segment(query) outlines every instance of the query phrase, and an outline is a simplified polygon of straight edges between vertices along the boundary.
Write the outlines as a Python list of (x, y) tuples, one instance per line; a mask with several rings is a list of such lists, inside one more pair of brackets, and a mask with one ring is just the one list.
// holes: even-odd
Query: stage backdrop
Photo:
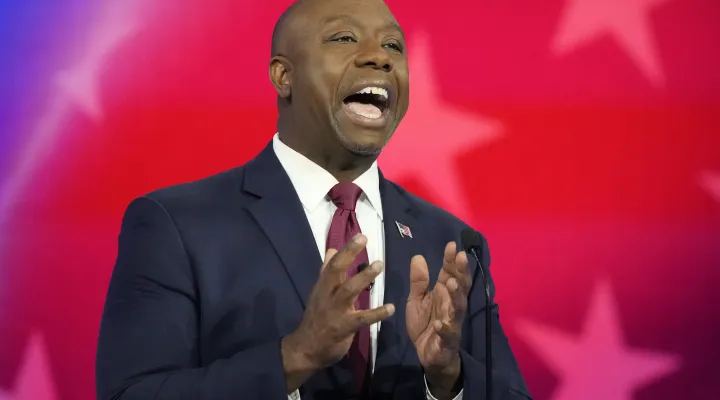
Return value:
[[(720, 93), (720, 8), (716, 0), (459, 0), (448, 2), (397, 0), (389, 3), (407, 33), (412, 83), (410, 111), (379, 161), (387, 176), (466, 220), (489, 237), (502, 321), (534, 397), (541, 400), (716, 399), (720, 392), (717, 363), (720, 358)], [(121, 217), (130, 200), (156, 188), (199, 178), (245, 163), (267, 144), (274, 132), (275, 96), (267, 71), (272, 26), (288, 1), (234, 0), (1, 0), (0, 15), (0, 400), (89, 400), (94, 398), (94, 353), (103, 301), (114, 260)]]

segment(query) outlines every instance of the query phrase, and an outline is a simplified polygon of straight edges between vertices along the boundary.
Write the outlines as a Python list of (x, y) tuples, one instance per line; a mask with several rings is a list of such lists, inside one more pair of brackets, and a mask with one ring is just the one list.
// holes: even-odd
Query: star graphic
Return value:
[(72, 110), (77, 106), (90, 117), (98, 121), (103, 116), (99, 95), (98, 82), (102, 74), (103, 61), (117, 46), (137, 30), (139, 22), (139, 13), (136, 1), (116, 0), (107, 2), (102, 14), (89, 33), (84, 55), (72, 68), (58, 72), (55, 81), (59, 90), (51, 100), (45, 113), (39, 117), (37, 125), (20, 151), (19, 160), (0, 189), (0, 232), (14, 201), (47, 155), (51, 152), (59, 137), (63, 133), (62, 128)]
[(0, 389), (0, 400), (54, 400), (58, 399), (57, 391), (52, 376), (47, 354), (44, 343), (40, 335), (34, 333), (30, 337), (22, 363), (17, 375), (13, 389), (6, 391)]
[(700, 176), (700, 183), (716, 201), (720, 203), (720, 173), (706, 172)]
[(648, 80), (657, 86), (662, 86), (665, 82), (665, 75), (660, 62), (656, 40), (652, 34), (652, 29), (648, 15), (652, 8), (662, 4), (668, 0), (567, 0), (561, 17), (559, 29), (554, 38), (551, 47), (555, 54), (560, 55), (574, 50), (580, 46), (585, 45), (606, 35), (611, 36), (622, 48)]
[(650, 351), (633, 349), (623, 343), (622, 330), (617, 315), (617, 305), (612, 296), (608, 283), (602, 283), (595, 287), (588, 313), (580, 335), (572, 335), (547, 326), (527, 321), (521, 321), (517, 326), (517, 332), (534, 350), (560, 379), (559, 386), (553, 396), (553, 400), (574, 400), (578, 399), (595, 400), (632, 400), (633, 391), (677, 370), (680, 365), (679, 357)]
[(407, 113), (388, 145), (379, 156), (379, 165), (387, 177), (395, 180), (408, 176), (415, 176), (434, 191), (446, 204), (448, 211), (467, 221), (470, 216), (461, 187), (462, 183), (455, 165), (455, 157), (457, 153), (476, 145), (490, 142), (499, 138), (502, 134), (502, 126), (499, 122), (468, 112), (457, 110), (443, 103), (436, 82), (431, 60), (429, 39), (424, 36), (415, 37), (415, 46), (411, 49), (410, 72), (412, 84), (410, 92), (410, 105)]
[(70, 69), (59, 72), (56, 78), (56, 82), (67, 100), (79, 107), (89, 116), (96, 120), (101, 119), (103, 115), (99, 97), (99, 82), (106, 57), (119, 45), (136, 32), (138, 23), (136, 1), (114, 1), (109, 3), (88, 37), (85, 53), (81, 60)]

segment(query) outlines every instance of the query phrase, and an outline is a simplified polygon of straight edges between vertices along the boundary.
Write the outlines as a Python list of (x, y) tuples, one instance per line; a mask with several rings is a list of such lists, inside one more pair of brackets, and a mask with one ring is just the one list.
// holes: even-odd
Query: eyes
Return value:
[[(343, 43), (357, 43), (358, 41), (353, 35), (346, 33), (341, 33), (335, 35), (331, 37), (328, 41), (332, 42)], [(403, 53), (403, 47), (401, 43), (394, 39), (391, 39), (382, 44), (383, 47), (399, 53)]]

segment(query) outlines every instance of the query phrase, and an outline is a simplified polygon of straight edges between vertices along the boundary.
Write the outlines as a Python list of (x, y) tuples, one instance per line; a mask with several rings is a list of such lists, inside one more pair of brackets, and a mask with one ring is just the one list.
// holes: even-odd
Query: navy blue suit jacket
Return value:
[[(148, 400), (153, 399), (184, 400), (287, 400), (280, 348), (281, 338), (296, 329), (303, 315), (305, 302), (318, 276), (322, 261), (298, 196), (270, 144), (254, 159), (243, 166), (195, 182), (166, 188), (134, 200), (127, 208), (120, 233), (118, 254), (108, 291), (100, 329), (96, 369), (98, 399)], [(396, 314), (382, 323), (378, 338), (376, 363), (371, 392), (374, 399), (425, 400), (424, 374), (405, 327), (405, 305), (409, 290), (409, 265), (411, 257), (420, 253), (429, 261), (433, 283), (440, 271), (445, 243), (458, 240), (465, 223), (381, 177), (380, 181), (385, 230), (386, 274), (385, 302), (396, 305)], [(484, 399), (485, 302), (480, 274), (469, 296), (469, 309), (464, 327), (461, 357), (464, 373), (464, 400)], [(496, 399), (530, 399), (528, 391), (500, 324), (494, 304), (493, 349)], [(348, 361), (344, 360), (314, 375), (301, 387), (302, 400), (349, 399), (356, 397)], [(400, 237), (395, 221), (411, 227), (413, 238)], [(489, 252), (484, 242), (481, 260), (489, 266)], [(472, 261), (473, 274), (478, 266)]]

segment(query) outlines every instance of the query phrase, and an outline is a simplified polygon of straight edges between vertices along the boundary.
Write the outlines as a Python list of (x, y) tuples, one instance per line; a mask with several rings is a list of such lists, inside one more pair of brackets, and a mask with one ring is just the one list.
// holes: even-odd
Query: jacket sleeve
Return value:
[(106, 298), (99, 335), (96, 364), (97, 399), (106, 400), (147, 400), (154, 399), (193, 400), (268, 399), (287, 400), (287, 395), (280, 349), (280, 338), (268, 338), (267, 342), (239, 352), (226, 359), (216, 361), (208, 365), (201, 365), (199, 344), (199, 307), (195, 274), (181, 237), (172, 219), (160, 203), (149, 197), (142, 197), (133, 201), (125, 212), (119, 237), (118, 254)]
[[(486, 306), (484, 285), (480, 271), (472, 271), (477, 275), (469, 296), (468, 307), (468, 315), (463, 332), (463, 343), (461, 351), (461, 359), (463, 371), (463, 399), (485, 399), (486, 389), (485, 339), (485, 312), (492, 312), (492, 322), (493, 400), (528, 400), (532, 399), (500, 322), (497, 304), (494, 303), (495, 289), (492, 279), (488, 273), (490, 286), (491, 300), (491, 311)], [(481, 257), (481, 261), (487, 272), (490, 264), (490, 257), (487, 242), (483, 236), (483, 245)]]

